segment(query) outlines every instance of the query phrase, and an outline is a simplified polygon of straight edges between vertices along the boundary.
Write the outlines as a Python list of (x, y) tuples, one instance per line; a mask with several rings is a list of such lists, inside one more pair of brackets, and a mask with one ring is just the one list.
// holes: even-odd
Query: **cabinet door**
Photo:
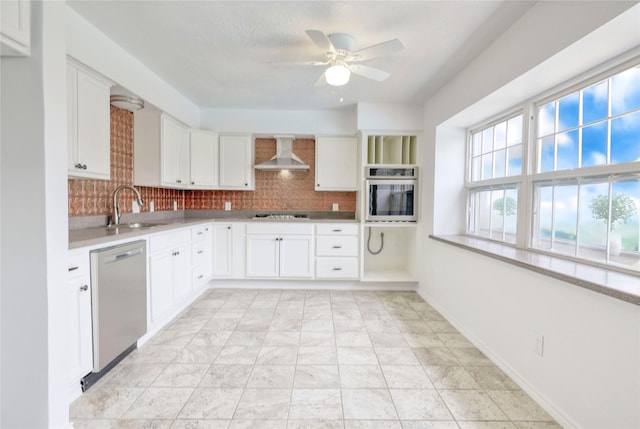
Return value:
[(161, 123), (161, 145), (162, 179), (163, 184), (170, 186), (178, 186), (178, 163), (177, 159), (178, 155), (178, 124), (170, 118), (162, 114)]
[(279, 276), (279, 249), (280, 237), (269, 235), (247, 235), (246, 259), (247, 266), (246, 271), (247, 277), (254, 277), (271, 278)]
[(190, 182), (190, 132), (188, 128), (178, 123), (177, 128), (176, 161), (176, 183), (182, 187), (187, 187)]
[(174, 293), (175, 301), (179, 302), (191, 293), (192, 289), (191, 256), (191, 246), (189, 244), (175, 248), (172, 252), (173, 276)]
[(150, 319), (151, 323), (157, 322), (173, 307), (174, 299), (173, 283), (174, 283), (173, 250), (166, 250), (150, 257), (149, 259), (150, 287)]
[(237, 136), (221, 135), (219, 139), (219, 185), (220, 189), (228, 189), (249, 190), (253, 189), (253, 154), (251, 142), (251, 137), (248, 135)]
[(85, 375), (92, 371), (93, 365), (91, 299), (90, 284), (89, 278), (77, 278), (69, 281), (66, 291), (65, 302), (65, 309), (67, 320), (67, 334), (69, 350), (67, 357), (68, 381), (75, 382)]
[(191, 162), (190, 169), (191, 178), (190, 182), (191, 188), (204, 189), (216, 189), (218, 186), (218, 138), (216, 133), (203, 130), (191, 130), (190, 151)]
[(313, 240), (311, 237), (299, 236), (285, 236), (279, 241), (280, 247), (280, 252), (279, 271), (280, 277), (309, 278), (313, 276)]
[(110, 106), (109, 101), (110, 87), (101, 80), (78, 69), (77, 80), (77, 162), (83, 165), (83, 176), (104, 179), (110, 179)]
[(212, 275), (216, 278), (224, 278), (232, 276), (233, 243), (232, 234), (232, 224), (214, 224), (213, 229), (213, 262)]
[(0, 53), (2, 56), (9, 55), (22, 55), (26, 56), (30, 55), (30, 0), (4, 0), (0, 2)]
[(77, 79), (78, 73), (76, 68), (69, 64), (67, 64), (67, 130), (68, 140), (67, 144), (68, 156), (68, 171), (69, 175), (74, 175), (78, 172), (82, 172), (82, 164), (78, 163), (77, 115), (78, 102), (77, 95)]
[(358, 171), (357, 150), (357, 139), (354, 137), (318, 137), (316, 141), (316, 185), (315, 189), (319, 191), (357, 191), (357, 175)]

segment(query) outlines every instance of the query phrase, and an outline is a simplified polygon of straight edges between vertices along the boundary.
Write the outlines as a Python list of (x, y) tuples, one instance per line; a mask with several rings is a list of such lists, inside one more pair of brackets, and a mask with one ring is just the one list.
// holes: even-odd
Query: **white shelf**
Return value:
[(378, 164), (411, 165), (417, 163), (417, 136), (413, 135), (369, 135), (367, 138), (367, 164), (372, 165)]
[[(362, 240), (361, 277), (363, 281), (396, 282), (417, 281), (417, 255), (418, 249), (416, 224), (402, 224), (398, 223), (390, 224), (370, 224), (362, 224)], [(371, 250), (375, 252), (381, 248), (381, 233), (384, 234), (384, 245), (380, 254), (372, 254), (368, 249), (369, 231), (371, 231)]]

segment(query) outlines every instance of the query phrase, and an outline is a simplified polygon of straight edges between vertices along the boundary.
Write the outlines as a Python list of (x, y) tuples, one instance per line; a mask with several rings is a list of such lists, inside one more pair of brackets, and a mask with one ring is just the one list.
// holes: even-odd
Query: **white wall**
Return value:
[[(636, 306), (483, 256), (425, 238), (430, 233), (453, 233), (464, 230), (464, 197), (453, 188), (460, 185), (464, 172), (464, 129), (480, 119), (496, 115), (530, 98), (545, 87), (555, 86), (595, 65), (622, 54), (639, 43), (640, 5), (627, 2), (539, 2), (502, 36), (429, 100), (425, 105), (422, 159), (423, 171), (422, 206), (425, 222), (422, 226), (423, 246), (419, 293), (442, 312), (457, 327), (513, 377), (565, 426), (592, 428), (640, 428), (640, 307)], [(545, 355), (541, 358), (534, 354), (535, 335), (545, 336)], [(635, 4), (624, 15), (614, 18)]]
[(197, 127), (199, 122), (199, 111), (197, 106), (177, 91), (141, 62), (123, 49), (71, 8), (67, 7), (66, 17), (68, 54), (72, 57), (97, 71), (160, 109), (190, 126)]
[(364, 130), (406, 131), (408, 130), (417, 131), (423, 130), (424, 114), (423, 106), (417, 105), (382, 104), (380, 103), (358, 103), (357, 108), (357, 130)]
[(66, 277), (67, 228), (66, 193), (66, 90), (62, 82), (66, 82), (64, 23), (64, 2), (32, 2), (32, 41), (31, 57), (1, 58), (2, 76), (1, 87), (2, 109), (0, 189), (1, 209), (1, 255), (2, 277), (1, 324), (2, 419), (0, 426), (8, 428), (65, 427), (68, 423), (68, 412), (65, 395), (59, 390), (63, 373), (60, 366), (62, 353), (57, 323), (49, 323), (49, 317), (56, 315), (56, 304)]
[(215, 109), (207, 108), (200, 111), (200, 126), (204, 129), (214, 130), (218, 132), (246, 132), (260, 134), (269, 134), (326, 135), (356, 135), (356, 113), (355, 108), (347, 108), (336, 110), (261, 110), (239, 109)]

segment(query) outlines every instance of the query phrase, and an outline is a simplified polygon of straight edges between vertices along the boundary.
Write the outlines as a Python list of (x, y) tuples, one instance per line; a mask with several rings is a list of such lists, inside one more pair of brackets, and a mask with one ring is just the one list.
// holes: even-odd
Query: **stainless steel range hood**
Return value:
[(260, 164), (255, 165), (255, 169), (260, 170), (309, 170), (310, 167), (294, 154), (292, 149), (294, 137), (293, 135), (275, 135), (276, 143), (276, 155), (269, 160)]

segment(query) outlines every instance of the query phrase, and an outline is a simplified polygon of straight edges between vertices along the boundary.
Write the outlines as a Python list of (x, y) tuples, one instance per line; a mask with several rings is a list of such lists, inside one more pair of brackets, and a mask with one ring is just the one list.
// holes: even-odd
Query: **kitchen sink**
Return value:
[(152, 227), (166, 225), (166, 223), (151, 223), (133, 222), (135, 223), (122, 224), (114, 225), (116, 224), (108, 225), (107, 228), (110, 229), (139, 229), (150, 228)]

